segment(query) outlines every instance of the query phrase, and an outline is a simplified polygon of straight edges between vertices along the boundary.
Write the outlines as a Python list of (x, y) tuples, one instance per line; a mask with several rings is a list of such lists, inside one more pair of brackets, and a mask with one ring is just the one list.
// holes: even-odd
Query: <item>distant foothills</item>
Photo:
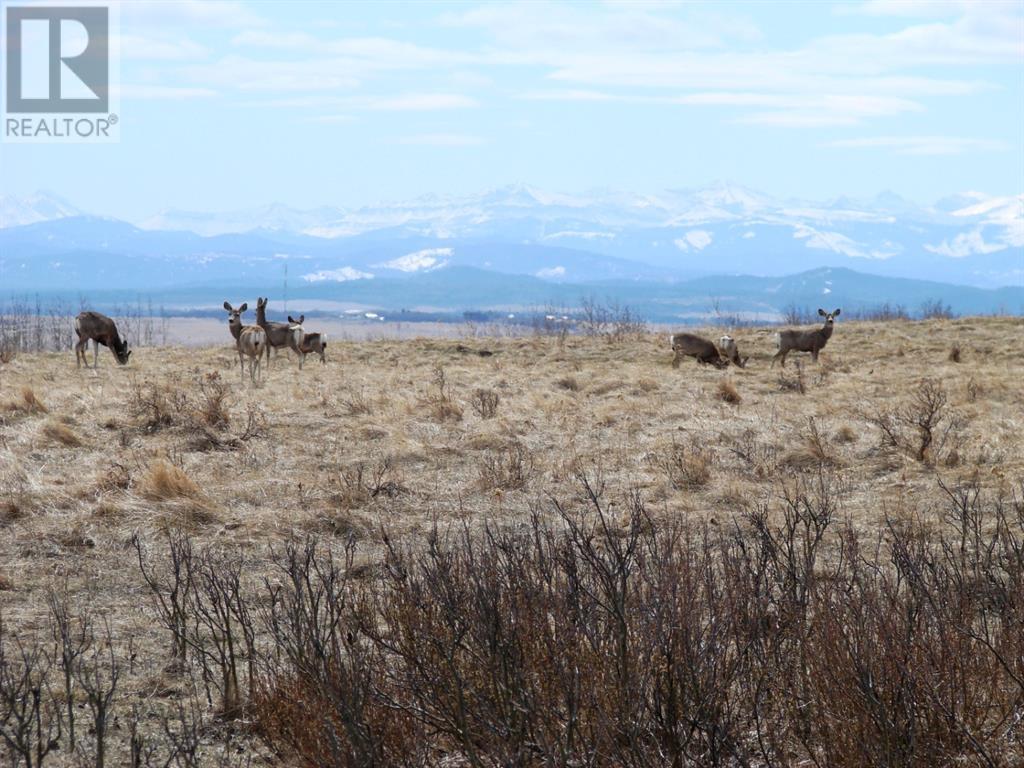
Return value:
[(939, 306), (957, 314), (1024, 313), (1024, 195), (995, 197), (970, 192), (921, 207), (889, 192), (867, 201), (841, 198), (827, 202), (781, 200), (729, 183), (709, 187), (645, 195), (605, 192), (571, 197), (516, 185), (468, 196), (435, 196), (349, 209), (330, 207), (302, 210), (280, 205), (222, 213), (167, 211), (133, 223), (95, 215), (49, 193), (0, 197), (0, 305), (35, 295), (98, 307), (143, 301), (175, 314), (213, 314), (224, 299), (242, 300), (268, 294), (308, 313), (347, 316), (390, 314), (393, 319), (497, 318), (555, 308), (570, 310), (586, 298), (627, 307), (651, 322), (700, 322), (717, 313), (752, 322), (776, 321), (795, 307), (841, 306), (850, 314), (885, 307), (914, 316)]

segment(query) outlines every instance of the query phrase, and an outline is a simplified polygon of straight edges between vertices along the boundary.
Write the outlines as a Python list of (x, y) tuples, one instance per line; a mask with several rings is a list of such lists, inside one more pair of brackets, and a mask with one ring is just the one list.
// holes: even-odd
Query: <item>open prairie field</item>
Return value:
[[(818, 364), (792, 353), (785, 369), (770, 368), (775, 328), (731, 330), (748, 365), (720, 370), (687, 359), (674, 370), (666, 333), (635, 338), (557, 337), (383, 340), (329, 344), (326, 364), (275, 357), (257, 387), (242, 379), (233, 346), (137, 348), (124, 368), (103, 348), (98, 371), (75, 368), (73, 353), (19, 355), (0, 367), (0, 606), (7, 672), (0, 672), (0, 711), (11, 704), (17, 668), (48, 679), (40, 715), (4, 746), (62, 733), (45, 764), (92, 763), (102, 733), (109, 764), (176, 764), (503, 765), (614, 765), (902, 764), (1009, 764), (1023, 753), (1024, 641), (1020, 640), (1024, 554), (1024, 323), (1018, 318), (967, 318), (925, 322), (839, 323)], [(104, 686), (113, 688), (107, 720), (96, 726)], [(680, 619), (653, 626), (667, 604)], [(0, 717), (0, 730), (17, 733), (16, 716)], [(77, 758), (68, 749), (73, 718)]]

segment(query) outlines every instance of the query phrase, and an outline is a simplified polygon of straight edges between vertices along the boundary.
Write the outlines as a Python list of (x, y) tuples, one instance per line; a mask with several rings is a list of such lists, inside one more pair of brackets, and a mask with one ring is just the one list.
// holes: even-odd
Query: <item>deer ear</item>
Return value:
[(304, 320), (305, 317), (303, 313), (299, 318), (298, 323), (301, 324), (305, 321)]
[(823, 309), (819, 308), (818, 310), (818, 314), (821, 316), (826, 316), (826, 312)]
[(299, 321), (296, 321), (293, 317), (289, 315), (288, 318), (287, 317), (289, 323), (295, 324)]
[(837, 316), (840, 315), (841, 310), (838, 308), (834, 311), (833, 316)]
[(239, 307), (238, 312), (245, 312), (247, 309), (247, 303), (244, 303)]
[(224, 309), (229, 312), (231, 312), (232, 308), (229, 302), (225, 300), (223, 304)]

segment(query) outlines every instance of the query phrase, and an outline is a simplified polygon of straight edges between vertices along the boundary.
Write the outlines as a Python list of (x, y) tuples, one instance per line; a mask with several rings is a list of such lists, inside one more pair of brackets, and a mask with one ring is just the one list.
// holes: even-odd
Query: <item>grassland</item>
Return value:
[[(273, 552), (311, 535), (339, 553), (354, 541), (353, 568), (375, 568), (389, 547), (421, 548), (436, 528), (517, 529), (534, 516), (557, 522), (555, 503), (580, 499), (580, 477), (602, 490), (610, 520), (627, 528), (631, 499), (641, 498), (651, 525), (727, 527), (763, 508), (772, 520), (781, 514), (777, 503), (800, 478), (827, 475), (839, 519), (872, 541), (881, 541), (895, 519), (937, 529), (950, 499), (946, 489), (972, 484), (995, 498), (1018, 498), (1024, 484), (1024, 322), (1017, 318), (968, 318), (925, 322), (839, 323), (817, 366), (793, 354), (785, 370), (770, 369), (774, 328), (731, 330), (749, 364), (720, 371), (688, 360), (674, 371), (664, 333), (625, 339), (578, 337), (435, 339), (331, 343), (327, 365), (276, 358), (258, 386), (242, 383), (232, 346), (138, 348), (125, 368), (102, 349), (99, 370), (75, 369), (73, 353), (19, 355), (0, 367), (0, 608), (4, 633), (28, 645), (51, 637), (54, 596), (122, 644), (132, 637), (132, 659), (118, 684), (118, 732), (111, 736), (111, 764), (127, 764), (128, 718), (157, 744), (170, 743), (180, 704), (214, 713), (222, 704), (196, 695), (195, 680), (168, 667), (167, 631), (155, 618), (151, 592), (140, 573), (133, 537), (156, 559), (170, 532), (184, 532), (196, 546), (246, 553), (246, 582), (278, 578)], [(225, 738), (223, 724), (202, 731), (202, 762), (291, 761), (240, 726)], [(53, 752), (46, 763), (72, 762), (68, 754)]]

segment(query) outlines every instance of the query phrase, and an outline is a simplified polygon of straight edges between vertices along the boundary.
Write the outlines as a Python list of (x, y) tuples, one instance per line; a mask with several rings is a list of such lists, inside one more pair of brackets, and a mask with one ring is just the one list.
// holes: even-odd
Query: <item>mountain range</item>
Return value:
[(91, 215), (55, 195), (0, 196), (0, 292), (93, 292), (158, 295), (185, 307), (216, 299), (228, 286), (270, 292), (280, 288), (308, 301), (392, 309), (417, 306), (449, 309), (521, 307), (544, 302), (572, 302), (585, 292), (629, 301), (661, 318), (684, 320), (712, 295), (729, 310), (765, 317), (788, 303), (813, 303), (826, 295), (864, 306), (887, 301), (914, 309), (923, 298), (942, 299), (960, 311), (1023, 311), (1024, 300), (1024, 195), (997, 198), (969, 192), (922, 207), (889, 192), (866, 201), (840, 198), (826, 202), (780, 200), (730, 183), (644, 195), (604, 191), (575, 197), (519, 185), (466, 196), (429, 195), (413, 200), (347, 209), (330, 207), (301, 210), (278, 204), (223, 213), (165, 211), (133, 223)]

